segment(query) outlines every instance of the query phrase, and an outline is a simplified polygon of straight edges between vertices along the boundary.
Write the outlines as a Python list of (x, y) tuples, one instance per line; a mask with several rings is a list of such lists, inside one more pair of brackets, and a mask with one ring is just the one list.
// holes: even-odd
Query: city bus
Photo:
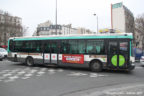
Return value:
[(56, 36), (46, 36), (26, 37), (14, 37), (9, 39), (8, 42), (8, 56), (9, 60), (16, 62), (21, 62), (28, 65), (28, 66), (32, 66), (36, 64), (51, 65), (59, 66), (74, 67), (88, 68), (92, 71), (99, 72), (103, 70), (103, 69), (122, 70), (133, 70), (135, 67), (134, 63), (134, 58), (132, 55), (132, 43), (133, 37), (132, 33), (124, 33), (122, 34), (111, 33), (107, 34), (100, 34), (82, 35)]

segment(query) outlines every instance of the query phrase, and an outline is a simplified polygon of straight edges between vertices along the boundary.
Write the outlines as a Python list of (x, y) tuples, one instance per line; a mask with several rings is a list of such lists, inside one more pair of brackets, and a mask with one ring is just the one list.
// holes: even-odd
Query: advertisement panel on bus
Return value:
[(63, 54), (62, 57), (62, 62), (65, 63), (73, 63), (80, 64), (84, 64), (84, 55), (80, 55), (79, 53), (79, 55), (73, 54)]

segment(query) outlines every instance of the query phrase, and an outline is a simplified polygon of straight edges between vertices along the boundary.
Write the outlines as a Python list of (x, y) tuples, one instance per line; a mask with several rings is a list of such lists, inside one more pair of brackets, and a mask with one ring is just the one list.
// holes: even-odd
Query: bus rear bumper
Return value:
[(14, 58), (12, 57), (7, 57), (8, 60), (14, 62), (15, 62)]

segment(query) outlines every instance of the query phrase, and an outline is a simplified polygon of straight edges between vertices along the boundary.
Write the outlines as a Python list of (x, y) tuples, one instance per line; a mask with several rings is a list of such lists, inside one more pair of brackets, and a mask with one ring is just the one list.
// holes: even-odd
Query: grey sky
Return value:
[[(122, 3), (126, 6), (131, 10), (135, 17), (140, 14), (144, 13), (144, 0), (57, 0), (58, 2), (58, 24), (69, 24), (71, 23), (73, 27), (83, 27), (88, 28), (94, 31), (96, 31), (97, 21), (96, 17), (92, 15), (95, 13), (98, 15), (99, 19), (99, 28), (110, 28), (110, 4), (113, 3), (124, 2)], [(55, 23), (55, 0), (0, 0), (0, 9), (7, 11), (11, 14), (22, 18), (22, 22), (25, 26), (29, 27), (29, 33), (27, 34), (31, 35), (35, 30), (37, 26), (37, 24), (42, 23), (48, 20), (52, 21), (52, 23)]]

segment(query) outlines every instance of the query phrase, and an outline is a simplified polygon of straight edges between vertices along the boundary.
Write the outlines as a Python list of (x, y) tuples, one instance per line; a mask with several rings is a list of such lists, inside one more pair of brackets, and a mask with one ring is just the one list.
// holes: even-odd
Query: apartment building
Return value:
[(124, 6), (122, 2), (120, 3), (112, 4), (111, 7), (111, 23), (112, 29), (120, 30), (122, 32), (130, 33), (134, 33), (134, 17), (132, 12), (125, 6)]

